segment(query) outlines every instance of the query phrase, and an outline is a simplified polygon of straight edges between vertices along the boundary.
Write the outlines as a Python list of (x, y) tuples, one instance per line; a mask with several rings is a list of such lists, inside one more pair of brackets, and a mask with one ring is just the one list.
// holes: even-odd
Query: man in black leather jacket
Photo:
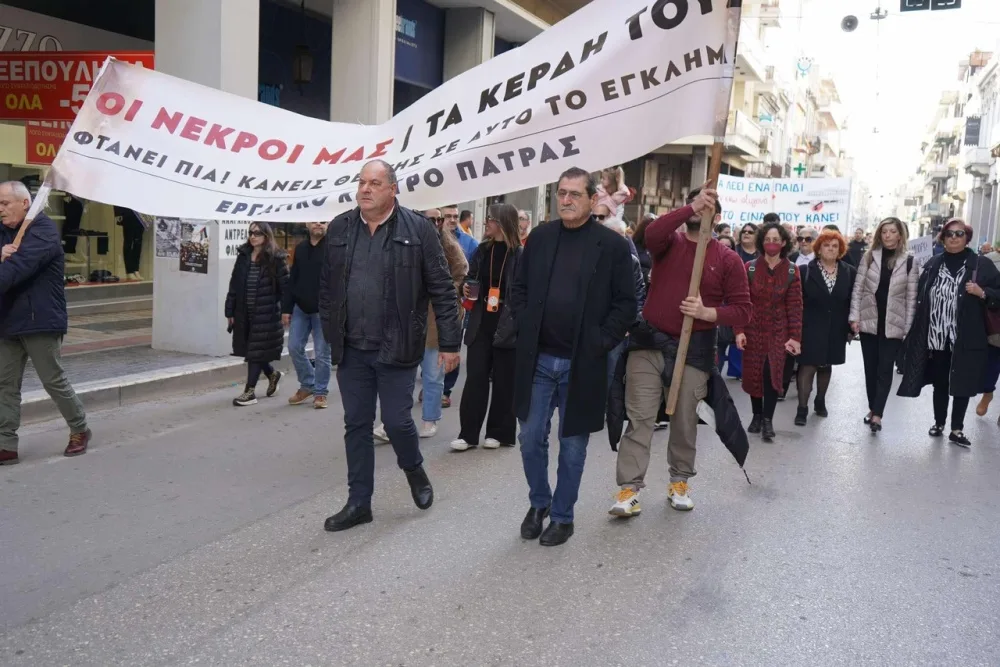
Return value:
[(337, 377), (345, 413), (345, 443), (348, 466), (349, 498), (341, 511), (325, 520), (326, 531), (339, 531), (372, 521), (371, 500), (374, 488), (374, 448), (373, 433), (377, 401), (381, 404), (382, 422), (406, 475), (417, 507), (427, 510), (433, 502), (433, 491), (422, 464), (417, 430), (411, 415), (416, 369), (424, 357), (429, 302), (433, 306), (439, 330), (440, 361), (446, 372), (458, 365), (461, 338), (457, 294), (435, 227), (426, 217), (399, 205), (396, 173), (390, 164), (377, 159), (362, 167), (357, 194), (358, 207), (333, 219), (326, 236), (326, 253), (320, 280), (319, 311), (325, 337), (331, 348), (331, 362), (338, 366)]

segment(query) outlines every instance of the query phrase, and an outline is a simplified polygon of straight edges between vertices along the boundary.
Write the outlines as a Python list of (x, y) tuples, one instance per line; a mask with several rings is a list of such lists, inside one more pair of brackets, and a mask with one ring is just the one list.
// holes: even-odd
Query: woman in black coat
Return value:
[[(479, 294), (471, 310), (465, 336), (467, 349), (466, 378), (460, 405), (460, 434), (449, 446), (455, 451), (465, 451), (479, 446), (484, 419), (486, 424), (483, 448), (514, 447), (516, 434), (516, 419), (514, 415), (515, 324), (508, 306), (509, 295), (522, 251), (519, 234), (517, 209), (509, 204), (494, 204), (489, 207), (485, 228), (487, 240), (480, 244), (470, 264), (467, 280), (479, 283)], [(470, 293), (468, 283), (462, 287), (466, 299)]]
[(798, 393), (798, 406), (795, 422), (799, 427), (807, 424), (808, 404), (815, 377), (817, 391), (814, 406), (817, 415), (824, 417), (828, 415), (825, 399), (832, 375), (832, 366), (845, 364), (846, 346), (853, 335), (850, 329), (849, 316), (856, 270), (842, 260), (847, 250), (846, 241), (838, 231), (824, 230), (813, 243), (812, 251), (817, 257), (802, 268), (803, 311), (802, 348), (798, 361), (797, 385)]
[(281, 307), (282, 295), (287, 288), (289, 273), (285, 253), (275, 243), (271, 227), (266, 222), (254, 222), (249, 226), (248, 241), (239, 250), (232, 274), (225, 305), (225, 313), (233, 339), (233, 356), (243, 356), (248, 366), (248, 377), (245, 389), (233, 402), (236, 406), (254, 405), (257, 401), (255, 388), (262, 371), (269, 380), (266, 396), (270, 397), (277, 393), (282, 374), (271, 366), (271, 362), (280, 360), (284, 343), (284, 331), (281, 320)]
[(928, 433), (933, 437), (942, 437), (948, 410), (949, 396), (953, 397), (949, 441), (967, 448), (971, 443), (963, 432), (965, 415), (971, 398), (981, 392), (988, 364), (987, 310), (1000, 310), (1000, 273), (991, 260), (978, 255), (968, 247), (974, 231), (961, 220), (953, 219), (944, 226), (938, 238), (946, 250), (928, 261), (920, 278), (915, 317), (903, 347), (903, 378), (898, 391), (899, 396), (916, 398), (927, 383), (933, 385), (934, 424)]

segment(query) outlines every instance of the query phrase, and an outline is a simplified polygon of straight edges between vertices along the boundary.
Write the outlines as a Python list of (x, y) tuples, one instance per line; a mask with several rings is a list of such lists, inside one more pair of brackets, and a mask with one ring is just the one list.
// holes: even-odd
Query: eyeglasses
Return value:
[(798, 242), (810, 241), (811, 242), (815, 240), (815, 237), (807, 236), (798, 236), (797, 239)]
[(491, 216), (487, 216), (486, 219), (487, 222), (491, 222), (495, 223), (497, 222), (496, 218), (495, 218)]
[(755, 230), (751, 229), (746, 229), (742, 231), (742, 235), (751, 235), (755, 234)]
[(604, 221), (605, 220), (607, 216), (603, 214), (595, 214), (594, 216), (596, 220), (600, 221)]
[(438, 224), (442, 223), (445, 219), (444, 217), (430, 217), (429, 219), (433, 222), (438, 223)]
[(249, 232), (249, 236), (254, 237), (263, 237), (267, 235), (263, 232), (258, 230), (252, 230)]
[(943, 233), (943, 238), (964, 238), (966, 235), (966, 231), (961, 229), (955, 230), (948, 230)]

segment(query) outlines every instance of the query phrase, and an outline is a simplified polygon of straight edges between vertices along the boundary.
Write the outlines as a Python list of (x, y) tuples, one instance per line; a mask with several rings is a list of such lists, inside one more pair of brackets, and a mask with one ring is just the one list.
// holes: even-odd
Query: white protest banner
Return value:
[(915, 261), (919, 264), (923, 264), (933, 257), (933, 236), (928, 235), (910, 240), (908, 243), (908, 249), (913, 256)]
[(720, 202), (723, 208), (723, 222), (738, 226), (750, 222), (759, 224), (766, 213), (777, 213), (782, 222), (818, 227), (833, 224), (838, 226), (842, 233), (846, 233), (849, 222), (849, 204), (852, 180), (846, 178), (816, 179), (785, 178), (779, 179), (734, 177), (720, 175), (719, 190)]
[(629, 160), (684, 136), (724, 133), (735, 53), (733, 39), (740, 22), (740, 0), (595, 0), (530, 42), (453, 78), (383, 125), (368, 126), (320, 121), (113, 60), (105, 65), (54, 162), (50, 176), (52, 185), (87, 199), (126, 206), (153, 215), (182, 218), (293, 221), (325, 220), (353, 207), (357, 175), (363, 162), (381, 157), (398, 169), (401, 203), (417, 210), (550, 183), (571, 166), (594, 170)]

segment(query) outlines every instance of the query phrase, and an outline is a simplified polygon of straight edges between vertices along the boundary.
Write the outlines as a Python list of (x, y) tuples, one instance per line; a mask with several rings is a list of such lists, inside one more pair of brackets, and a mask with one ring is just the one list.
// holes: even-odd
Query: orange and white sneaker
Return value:
[(630, 517), (640, 515), (641, 509), (638, 498), (638, 491), (628, 487), (620, 490), (616, 496), (616, 501), (609, 511), (610, 515), (618, 517)]
[(670, 483), (668, 494), (670, 504), (673, 509), (680, 511), (689, 511), (694, 508), (694, 504), (688, 494), (688, 483), (685, 481), (679, 481)]

